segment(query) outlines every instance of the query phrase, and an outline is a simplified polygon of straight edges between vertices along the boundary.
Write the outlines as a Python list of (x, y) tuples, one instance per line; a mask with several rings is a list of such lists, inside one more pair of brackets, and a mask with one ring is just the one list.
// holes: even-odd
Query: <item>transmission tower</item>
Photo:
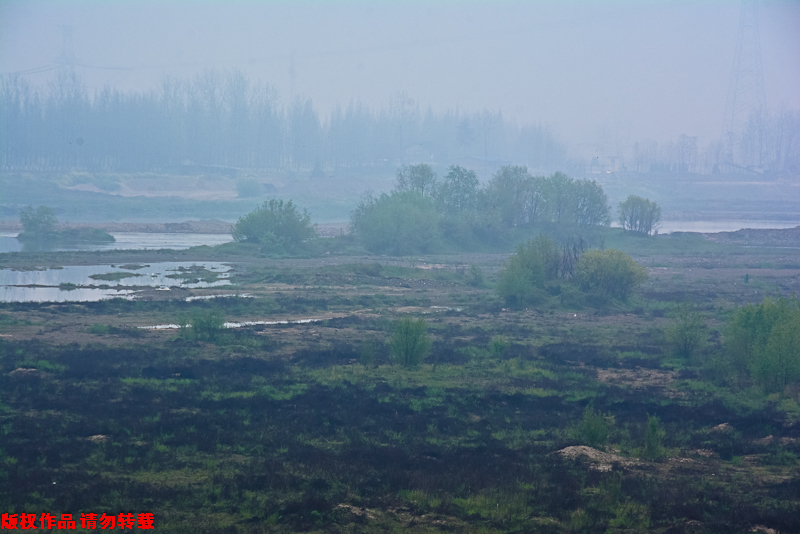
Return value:
[(751, 0), (743, 0), (741, 4), (740, 20), (733, 65), (726, 102), (723, 137), (725, 145), (724, 163), (738, 167), (747, 162), (737, 160), (737, 147), (749, 119), (764, 112), (766, 108), (758, 20), (758, 2)]
[(72, 37), (74, 28), (72, 26), (64, 25), (58, 25), (62, 33), (62, 46), (61, 55), (54, 61), (59, 65), (65, 68), (74, 68), (77, 62), (73, 50), (73, 41)]

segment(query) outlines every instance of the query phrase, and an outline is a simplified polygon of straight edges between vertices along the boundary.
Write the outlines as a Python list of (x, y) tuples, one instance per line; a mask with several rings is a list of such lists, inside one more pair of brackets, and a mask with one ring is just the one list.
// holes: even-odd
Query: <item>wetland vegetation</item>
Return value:
[[(372, 256), (350, 235), (292, 256), (264, 257), (257, 245), (231, 258), (230, 283), (253, 298), (237, 298), (222, 290), (205, 288), (143, 293), (137, 299), (76, 303), (7, 303), (0, 305), (0, 501), (9, 513), (153, 511), (158, 529), (165, 532), (748, 532), (758, 526), (786, 533), (798, 531), (800, 448), (796, 331), (800, 250), (715, 243), (695, 234), (645, 236), (607, 228), (599, 230), (605, 249), (581, 253), (569, 275), (564, 258), (576, 249), (532, 229), (509, 230), (522, 244), (515, 255), (491, 251), (403, 256)], [(4, 268), (48, 261), (115, 262), (134, 280), (160, 254), (155, 251), (2, 255)], [(598, 274), (607, 259), (632, 269), (625, 292)], [(526, 273), (525, 298), (509, 299), (502, 288), (513, 268)], [(220, 261), (226, 247), (248, 247), (246, 242), (174, 253), (187, 257)], [(185, 267), (170, 274), (175, 281), (215, 279), (219, 271)], [(227, 329), (225, 322), (275, 322)], [(172, 331), (139, 328), (176, 322)]]

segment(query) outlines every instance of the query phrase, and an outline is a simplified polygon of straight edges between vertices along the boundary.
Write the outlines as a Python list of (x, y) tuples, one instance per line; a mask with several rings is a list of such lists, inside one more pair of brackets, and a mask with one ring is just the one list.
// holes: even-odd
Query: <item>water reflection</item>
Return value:
[(136, 293), (132, 286), (147, 288), (161, 288), (178, 287), (192, 289), (224, 286), (229, 284), (230, 265), (218, 262), (163, 262), (143, 265), (110, 265), (66, 266), (23, 271), (0, 269), (0, 302), (45, 302), (94, 301), (117, 297), (129, 297)]
[(116, 242), (104, 243), (52, 243), (22, 244), (16, 239), (17, 233), (2, 232), (0, 236), (0, 252), (39, 251), (93, 251), (118, 250), (152, 250), (166, 248), (180, 250), (203, 245), (214, 246), (232, 241), (231, 234), (198, 234), (176, 233), (155, 233), (135, 232), (113, 233)]

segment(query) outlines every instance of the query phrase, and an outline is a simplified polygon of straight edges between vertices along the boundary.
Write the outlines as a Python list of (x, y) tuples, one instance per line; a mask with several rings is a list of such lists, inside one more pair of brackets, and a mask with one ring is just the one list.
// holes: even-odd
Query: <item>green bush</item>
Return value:
[(478, 200), (479, 180), (475, 171), (454, 165), (450, 167), (447, 174), (436, 189), (435, 195), (437, 207), (441, 212), (451, 214), (466, 212), (476, 209)]
[(668, 340), (672, 345), (676, 355), (682, 358), (689, 359), (693, 358), (698, 351), (702, 348), (704, 341), (705, 324), (702, 316), (694, 307), (690, 302), (685, 302), (674, 307), (672, 311), (672, 319), (665, 333)]
[(575, 270), (575, 280), (583, 290), (600, 294), (605, 296), (624, 300), (628, 298), (635, 288), (642, 284), (647, 278), (647, 270), (622, 251), (614, 249), (594, 250), (584, 253), (578, 261)]
[(281, 200), (272, 199), (265, 202), (258, 208), (239, 219), (232, 229), (231, 233), (234, 239), (239, 242), (249, 242), (261, 244), (265, 249), (277, 251), (293, 250), (309, 239), (315, 236), (315, 231), (310, 222), (310, 215), (304, 210), (301, 214), (291, 200), (285, 203)]
[(413, 190), (402, 192), (394, 192), (390, 195), (384, 194), (377, 198), (370, 196), (362, 200), (351, 216), (351, 227), (362, 243), (370, 252), (403, 255), (430, 251), (440, 243), (439, 218), (432, 200)]
[(560, 256), (557, 245), (545, 235), (541, 234), (536, 238), (518, 246), (515, 253), (511, 256), (501, 272), (497, 287), (498, 294), (510, 305), (517, 305), (534, 304), (540, 300), (545, 281), (557, 277), (559, 272)]
[(485, 283), (484, 279), (484, 275), (482, 269), (475, 264), (471, 264), (468, 271), (466, 275), (466, 281), (468, 285), (474, 287), (478, 288), (483, 287)]
[(108, 325), (98, 324), (97, 323), (92, 325), (89, 329), (89, 333), (97, 335), (104, 335), (110, 333), (110, 328)]
[(627, 500), (618, 504), (615, 511), (615, 517), (610, 520), (608, 524), (609, 528), (608, 532), (614, 532), (610, 529), (619, 529), (625, 532), (644, 532), (648, 530), (650, 525), (650, 512), (648, 506), (629, 500)]
[(262, 185), (255, 179), (251, 178), (237, 180), (236, 187), (238, 198), (248, 198), (257, 197), (261, 195), (263, 191)]
[(184, 315), (178, 318), (179, 332), (179, 336), (189, 340), (215, 342), (218, 341), (225, 327), (224, 325), (225, 321), (224, 313), (220, 310), (194, 310), (188, 317)]
[(650, 459), (656, 459), (664, 457), (666, 452), (663, 446), (663, 440), (666, 434), (660, 424), (660, 420), (654, 416), (649, 416), (645, 433), (644, 444), (641, 455), (645, 458)]
[(613, 422), (613, 417), (594, 410), (593, 405), (588, 405), (584, 412), (582, 419), (577, 428), (577, 437), (586, 445), (593, 447), (602, 446), (607, 442)]
[(767, 391), (782, 391), (786, 386), (800, 382), (800, 301), (794, 297), (774, 299), (766, 298), (760, 305), (749, 305), (738, 309), (727, 325), (725, 331), (725, 351), (732, 369), (741, 377), (749, 375), (753, 378)]
[(411, 317), (405, 317), (397, 321), (390, 342), (391, 354), (394, 361), (406, 367), (416, 367), (424, 361), (430, 351), (431, 345), (431, 341), (427, 333), (427, 326), (425, 320), (420, 318), (416, 320)]
[(502, 357), (509, 345), (507, 338), (498, 335), (492, 337), (488, 345), (488, 349), (489, 353), (493, 358), (498, 359)]
[(373, 338), (368, 338), (362, 341), (359, 353), (359, 362), (366, 367), (374, 367), (376, 363), (377, 357), (381, 347), (379, 342)]

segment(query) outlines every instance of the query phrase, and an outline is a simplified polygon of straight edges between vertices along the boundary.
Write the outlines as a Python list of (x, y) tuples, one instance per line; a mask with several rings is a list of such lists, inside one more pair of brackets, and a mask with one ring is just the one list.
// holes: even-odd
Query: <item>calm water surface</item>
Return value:
[[(0, 302), (63, 302), (96, 301), (111, 298), (132, 296), (137, 291), (122, 286), (134, 286), (165, 289), (171, 287), (177, 287), (194, 289), (228, 285), (230, 266), (219, 262), (163, 262), (142, 265), (139, 269), (137, 265), (108, 265), (66, 266), (58, 268), (44, 268), (40, 270), (19, 271), (8, 269), (0, 269)], [(134, 275), (117, 280), (92, 279), (92, 275), (101, 275), (111, 273), (122, 273)], [(188, 272), (201, 268), (219, 275), (216, 281), (204, 281), (199, 278), (208, 277), (209, 272), (196, 274)], [(180, 273), (182, 277), (174, 277)]]
[[(76, 251), (131, 250), (148, 250), (169, 248), (178, 250), (203, 245), (214, 246), (232, 241), (230, 234), (202, 234), (125, 232), (123, 233), (112, 233), (117, 242), (112, 243), (86, 243), (53, 247), (51, 251)], [(0, 234), (0, 253), (23, 251), (23, 246), (16, 238), (17, 232), (5, 232)]]

